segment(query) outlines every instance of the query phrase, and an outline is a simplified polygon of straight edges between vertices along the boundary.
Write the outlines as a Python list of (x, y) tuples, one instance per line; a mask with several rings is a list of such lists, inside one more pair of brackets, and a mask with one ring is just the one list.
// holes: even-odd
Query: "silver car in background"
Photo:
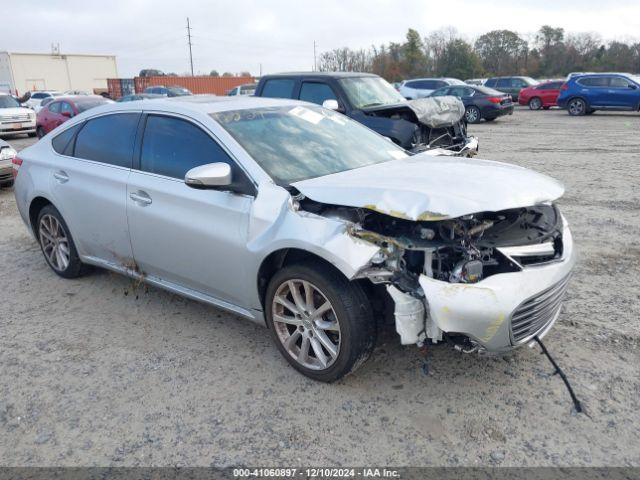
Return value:
[(440, 88), (453, 85), (465, 85), (465, 82), (454, 78), (419, 78), (402, 81), (398, 89), (399, 93), (408, 100), (414, 100), (420, 98), (426, 98), (434, 91)]
[(71, 279), (86, 272), (88, 264), (109, 269), (267, 325), (279, 350), (295, 369), (318, 381), (334, 381), (359, 367), (373, 351), (378, 328), (386, 322), (395, 326), (403, 345), (451, 340), (465, 351), (505, 353), (545, 335), (557, 318), (575, 258), (569, 227), (553, 202), (563, 194), (563, 187), (553, 179), (513, 165), (444, 156), (432, 151), (413, 155), (344, 115), (312, 104), (280, 99), (195, 96), (101, 106), (76, 116), (18, 155), (14, 165), (17, 170), (15, 194), (21, 216), (39, 243), (47, 263), (57, 275)]

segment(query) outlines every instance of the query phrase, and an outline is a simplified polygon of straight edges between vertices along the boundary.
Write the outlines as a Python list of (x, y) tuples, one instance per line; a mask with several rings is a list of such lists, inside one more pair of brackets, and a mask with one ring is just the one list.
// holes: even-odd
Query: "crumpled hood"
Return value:
[(485, 160), (419, 155), (297, 182), (291, 184), (310, 199), (327, 204), (366, 208), (400, 218), (415, 220), (438, 220), (487, 211), (495, 211), (528, 206), (556, 200), (564, 193), (563, 184), (549, 177), (518, 166)]

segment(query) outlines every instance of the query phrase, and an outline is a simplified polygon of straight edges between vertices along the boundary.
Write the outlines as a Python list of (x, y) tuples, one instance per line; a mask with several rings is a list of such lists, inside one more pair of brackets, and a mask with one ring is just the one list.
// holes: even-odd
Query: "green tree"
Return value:
[(436, 71), (436, 75), (464, 79), (472, 77), (479, 76), (483, 71), (480, 59), (469, 43), (462, 39), (452, 39), (446, 43)]
[(418, 76), (424, 74), (426, 69), (426, 57), (424, 51), (424, 46), (419, 33), (415, 30), (410, 28), (407, 32), (406, 37), (406, 41), (403, 45), (403, 60), (405, 73), (409, 76)]
[(475, 49), (481, 60), (484, 68), (488, 73), (496, 75), (505, 75), (514, 74), (524, 71), (528, 49), (527, 43), (516, 33), (508, 30), (494, 30), (480, 36), (475, 43)]
[(209, 76), (214, 77), (218, 77), (220, 76), (218, 71), (216, 70), (212, 70), (209, 75)]

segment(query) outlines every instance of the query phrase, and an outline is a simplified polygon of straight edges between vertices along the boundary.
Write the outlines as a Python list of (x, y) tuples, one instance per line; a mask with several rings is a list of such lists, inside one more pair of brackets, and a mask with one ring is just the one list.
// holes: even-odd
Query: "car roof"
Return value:
[(621, 72), (592, 72), (594, 73), (589, 73), (577, 74), (572, 76), (571, 79), (575, 79), (588, 76), (590, 77), (592, 76), (597, 77), (615, 75), (623, 76), (628, 77), (634, 76), (635, 75), (631, 73)]
[(359, 72), (283, 72), (279, 73), (263, 75), (262, 78), (271, 77), (276, 77), (280, 76), (284, 77), (299, 76), (306, 76), (323, 77), (338, 78), (361, 77), (377, 77), (379, 76), (371, 73)]
[(296, 100), (247, 96), (191, 95), (193, 96), (169, 97), (161, 97), (147, 103), (142, 107), (140, 103), (130, 102), (116, 102), (103, 105), (90, 110), (95, 113), (103, 113), (132, 110), (136, 111), (145, 110), (164, 111), (168, 113), (197, 113), (206, 115), (219, 112), (257, 108), (305, 105), (309, 106), (308, 102), (303, 102)]

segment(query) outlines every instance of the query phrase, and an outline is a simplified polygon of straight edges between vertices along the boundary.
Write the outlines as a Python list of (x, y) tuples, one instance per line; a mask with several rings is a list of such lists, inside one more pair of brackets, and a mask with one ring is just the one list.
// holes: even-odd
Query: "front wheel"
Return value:
[(270, 280), (265, 299), (265, 310), (267, 323), (277, 347), (285, 358), (295, 369), (314, 380), (329, 382), (337, 380), (357, 369), (370, 356), (375, 344), (376, 330), (369, 300), (360, 285), (348, 281), (342, 274), (328, 266), (311, 262), (284, 267)]
[(585, 115), (587, 111), (587, 107), (585, 101), (579, 98), (575, 98), (570, 100), (568, 104), (568, 113), (573, 116), (580, 116)]
[(538, 110), (542, 108), (542, 103), (541, 99), (537, 97), (534, 97), (529, 100), (528, 105), (531, 110)]
[(36, 136), (40, 139), (44, 137), (46, 133), (45, 132), (42, 126), (38, 126), (36, 130)]
[(472, 123), (473, 124), (478, 123), (481, 119), (481, 115), (480, 111), (477, 107), (473, 106), (468, 106), (465, 112), (465, 118), (468, 123)]

